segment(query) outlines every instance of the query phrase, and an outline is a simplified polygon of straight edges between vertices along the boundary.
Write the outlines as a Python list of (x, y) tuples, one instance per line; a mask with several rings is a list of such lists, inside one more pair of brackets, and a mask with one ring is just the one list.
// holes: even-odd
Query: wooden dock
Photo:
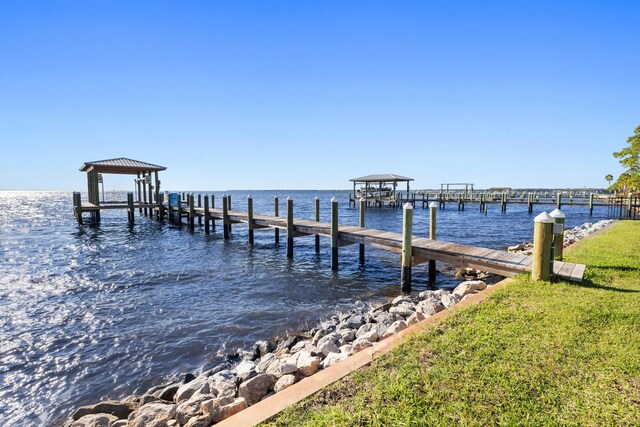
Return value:
[[(204, 223), (205, 233), (215, 228), (215, 221), (223, 224), (225, 238), (229, 238), (229, 232), (231, 224), (246, 224), (249, 228), (249, 243), (253, 243), (253, 230), (268, 229), (276, 230), (275, 239), (279, 239), (279, 230), (285, 230), (287, 238), (287, 255), (293, 257), (293, 239), (308, 236), (322, 236), (337, 239), (336, 252), (338, 246), (353, 244), (365, 245), (392, 252), (403, 253), (403, 234), (381, 230), (349, 225), (337, 225), (337, 231), (332, 229), (332, 224), (313, 220), (291, 218), (287, 216), (272, 216), (253, 213), (251, 200), (247, 212), (228, 209), (227, 198), (223, 196), (223, 209), (209, 208), (208, 195), (204, 196), (205, 206), (195, 206), (194, 195), (188, 195), (185, 200), (179, 199), (178, 205), (161, 202), (156, 204), (138, 203), (98, 205), (87, 203), (80, 204), (80, 212), (93, 212), (104, 209), (117, 209), (128, 210), (132, 221), (134, 210), (148, 208), (150, 213), (160, 219), (175, 217), (182, 224), (185, 218), (189, 227), (193, 229), (195, 225)], [(415, 236), (411, 236), (411, 267), (431, 261), (438, 261), (461, 267), (468, 267), (509, 277), (518, 274), (531, 272), (532, 264), (532, 257), (526, 255)], [(582, 281), (585, 269), (584, 265), (555, 261), (553, 265), (553, 273), (558, 278), (571, 281)], [(293, 200), (287, 200), (287, 212), (292, 212)], [(320, 204), (316, 202), (316, 210)]]

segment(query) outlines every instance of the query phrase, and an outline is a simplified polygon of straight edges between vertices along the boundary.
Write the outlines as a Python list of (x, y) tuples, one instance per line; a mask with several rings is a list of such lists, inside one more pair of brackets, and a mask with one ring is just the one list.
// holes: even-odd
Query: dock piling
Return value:
[(402, 266), (401, 275), (401, 292), (411, 292), (411, 272), (412, 250), (412, 224), (413, 208), (411, 204), (407, 202), (403, 207), (403, 232), (402, 253), (401, 262)]
[[(211, 200), (210, 209), (215, 209), (215, 197), (213, 193), (211, 195)], [(215, 233), (216, 224), (215, 226), (215, 221), (212, 217), (211, 220), (211, 228)]]
[(559, 209), (556, 209), (549, 214), (554, 220), (553, 233), (553, 237), (554, 259), (562, 261), (563, 256), (563, 246), (565, 222), (566, 215)]
[[(279, 200), (277, 195), (274, 195), (274, 216), (277, 217), (279, 216)], [(276, 227), (274, 232), (275, 234), (275, 244), (278, 245), (279, 243), (279, 228)]]
[(195, 194), (191, 193), (188, 196), (188, 210), (189, 208), (188, 215), (189, 227), (190, 231), (193, 231), (194, 229), (195, 208), (194, 203), (194, 195)]
[[(359, 226), (363, 228), (365, 227), (365, 198), (361, 196), (359, 204)], [(359, 262), (364, 265), (365, 259), (365, 247), (364, 243), (359, 243)]]
[(338, 270), (338, 209), (338, 201), (336, 197), (331, 198), (331, 268), (334, 272)]
[(228, 205), (229, 201), (228, 196), (223, 196), (222, 201), (223, 199), (223, 238), (225, 239), (229, 239), (229, 234), (230, 230), (229, 223)]
[(79, 225), (82, 225), (83, 223), (82, 215), (81, 196), (79, 192), (73, 192), (73, 197), (74, 215)]
[(545, 281), (549, 281), (551, 277), (551, 266), (552, 260), (551, 256), (554, 220), (547, 212), (543, 212), (534, 218), (534, 236), (532, 260), (531, 275), (532, 280), (537, 281), (541, 280)]
[(248, 232), (248, 239), (249, 245), (253, 245), (254, 243), (254, 231), (253, 208), (253, 200), (250, 194), (247, 198), (247, 210)]
[[(430, 240), (436, 240), (436, 224), (437, 206), (433, 201), (429, 206), (430, 214), (429, 237)], [(428, 282), (431, 284), (435, 283), (436, 275), (436, 264), (435, 260), (428, 260)]]
[(135, 210), (134, 205), (133, 194), (134, 193), (131, 192), (127, 193), (128, 213), (128, 221), (130, 225), (134, 225), (134, 214)]
[[(315, 217), (315, 221), (318, 222), (320, 221), (320, 200), (318, 196), (316, 196), (314, 200)], [(320, 252), (320, 237), (317, 233), (315, 236), (315, 250), (316, 254)], [(354, 200), (354, 206), (355, 204), (355, 198)]]
[(204, 218), (205, 234), (210, 234), (210, 216), (209, 199), (208, 195), (204, 195)]
[(592, 216), (593, 214), (593, 193), (590, 193), (589, 198), (589, 216)]
[(293, 255), (294, 235), (293, 237), (294, 229), (293, 206), (293, 201), (289, 195), (287, 198), (287, 223), (286, 227), (287, 233), (287, 258), (293, 259)]
[[(202, 197), (201, 193), (198, 193), (197, 200), (197, 207), (200, 208), (202, 207)], [(199, 215), (198, 218), (198, 225), (202, 225), (202, 219)]]

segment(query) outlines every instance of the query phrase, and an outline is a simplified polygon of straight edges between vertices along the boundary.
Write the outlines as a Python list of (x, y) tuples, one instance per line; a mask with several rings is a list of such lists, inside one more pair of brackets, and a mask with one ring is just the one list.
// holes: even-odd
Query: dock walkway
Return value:
[[(531, 271), (532, 256), (503, 251), (413, 236), (412, 241), (412, 265), (417, 265), (430, 260), (442, 261), (456, 266), (469, 267), (509, 277)], [(342, 244), (361, 243), (384, 250), (401, 253), (403, 237), (401, 233), (397, 233), (354, 226), (338, 225), (338, 239)], [(331, 224), (311, 220), (293, 219), (294, 237), (319, 235), (331, 237)], [(565, 280), (581, 282), (584, 274), (585, 265), (554, 261), (553, 271), (556, 276)], [(287, 229), (287, 218), (255, 214), (253, 218), (254, 228), (270, 228)], [(248, 213), (240, 211), (228, 211), (228, 220), (234, 223), (249, 223)], [(222, 221), (224, 213), (222, 209), (209, 209), (210, 219)], [(204, 216), (204, 208), (194, 208), (196, 216)], [(183, 210), (182, 215), (189, 215)]]
[[(531, 256), (510, 252), (412, 236), (411, 242), (412, 250), (411, 266), (431, 261), (439, 261), (462, 267), (468, 267), (508, 277), (530, 272), (533, 260)], [(262, 229), (287, 230), (290, 225), (286, 216), (273, 216), (230, 210), (225, 214), (224, 209), (211, 209), (185, 205), (177, 206), (166, 203), (156, 204), (138, 203), (134, 205), (124, 204), (114, 204), (98, 206), (90, 203), (82, 203), (80, 207), (81, 212), (89, 212), (107, 209), (155, 209), (161, 218), (166, 214), (179, 215), (180, 219), (185, 218), (192, 224), (195, 218), (204, 219), (205, 224), (209, 221), (218, 221), (228, 224), (247, 224), (251, 230)], [(396, 253), (402, 253), (403, 235), (398, 233), (356, 226), (338, 225), (337, 239), (340, 246), (352, 244), (361, 244)], [(331, 223), (294, 218), (292, 222), (292, 238), (307, 236), (323, 236), (332, 237)], [(553, 273), (556, 277), (570, 281), (581, 282), (584, 275), (585, 265), (553, 261)], [(205, 209), (209, 211), (205, 219)]]

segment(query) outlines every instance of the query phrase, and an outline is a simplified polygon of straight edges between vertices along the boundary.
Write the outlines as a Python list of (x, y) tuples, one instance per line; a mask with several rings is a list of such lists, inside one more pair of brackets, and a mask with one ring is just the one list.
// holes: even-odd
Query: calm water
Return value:
[[(107, 211), (99, 226), (78, 226), (73, 219), (70, 192), (0, 192), (0, 403), (0, 425), (52, 425), (67, 417), (74, 407), (107, 398), (122, 398), (191, 371), (217, 363), (223, 355), (279, 333), (299, 329), (341, 310), (348, 310), (357, 301), (372, 303), (399, 293), (399, 255), (367, 248), (367, 265), (358, 265), (357, 245), (340, 248), (340, 272), (331, 272), (329, 243), (323, 237), (321, 254), (316, 256), (312, 237), (296, 239), (294, 261), (287, 260), (283, 234), (280, 247), (274, 244), (272, 230), (256, 230), (254, 247), (248, 248), (246, 226), (234, 225), (231, 240), (223, 241), (220, 226), (209, 237), (199, 228), (192, 235), (187, 229), (138, 217), (134, 227), (127, 226), (125, 211)], [(490, 206), (488, 216), (481, 215), (475, 205), (460, 213), (452, 203), (445, 211), (438, 211), (438, 239), (496, 248), (532, 240), (532, 218), (544, 208), (537, 207), (533, 215), (526, 214), (526, 205), (510, 205), (506, 214), (500, 213), (497, 205)], [(340, 199), (340, 223), (357, 225), (358, 211), (348, 206), (348, 192), (330, 191), (253, 191), (255, 213), (271, 214), (273, 194), (279, 194), (283, 213), (287, 194), (293, 196), (295, 217), (313, 219), (313, 197), (321, 197), (322, 221), (329, 221), (329, 199), (335, 195)], [(401, 231), (402, 209), (370, 209), (366, 213), (367, 227)], [(588, 207), (564, 207), (569, 227), (604, 218), (607, 209), (596, 210), (591, 218), (586, 215)], [(428, 210), (417, 208), (414, 214), (414, 234), (428, 237)], [(426, 288), (426, 267), (414, 268), (414, 289)], [(235, 210), (245, 210), (247, 191), (230, 192)], [(457, 283), (449, 277), (438, 275), (439, 286), (453, 286)], [(112, 194), (107, 196), (124, 201), (125, 194)], [(218, 206), (222, 193), (216, 193)]]

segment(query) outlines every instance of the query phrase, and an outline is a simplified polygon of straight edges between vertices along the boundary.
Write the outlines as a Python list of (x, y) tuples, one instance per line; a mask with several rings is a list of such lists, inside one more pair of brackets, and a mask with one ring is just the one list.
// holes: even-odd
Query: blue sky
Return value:
[[(164, 189), (224, 190), (229, 189), (348, 189), (350, 177), (388, 172), (414, 177), (416, 188), (437, 187), (442, 182), (474, 182), (478, 188), (494, 186), (579, 187), (605, 186), (604, 175), (623, 172), (612, 152), (621, 149), (640, 121), (640, 31), (637, 24), (640, 2), (394, 1), (227, 1), (45, 1), (5, 1), (0, 4), (0, 189), (85, 189), (86, 177), (77, 170), (84, 161), (128, 157), (168, 166), (163, 178)], [(127, 189), (132, 179), (108, 176), (104, 189)]]

